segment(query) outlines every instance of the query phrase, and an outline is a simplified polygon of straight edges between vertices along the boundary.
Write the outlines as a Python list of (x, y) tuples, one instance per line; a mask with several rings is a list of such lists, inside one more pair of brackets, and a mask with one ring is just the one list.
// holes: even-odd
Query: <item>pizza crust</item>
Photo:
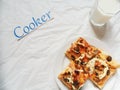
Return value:
[(117, 69), (110, 69), (110, 74), (104, 77), (103, 79), (99, 80), (99, 82), (98, 82), (94, 80), (94, 75), (90, 77), (90, 79), (93, 83), (93, 84), (99, 88), (101, 90), (104, 86), (105, 84), (109, 79), (111, 77), (115, 74), (116, 70)]
[(63, 79), (63, 75), (61, 73), (58, 77), (60, 81), (62, 81), (63, 84), (69, 88), (69, 90), (72, 90), (72, 88), (70, 84), (66, 83)]

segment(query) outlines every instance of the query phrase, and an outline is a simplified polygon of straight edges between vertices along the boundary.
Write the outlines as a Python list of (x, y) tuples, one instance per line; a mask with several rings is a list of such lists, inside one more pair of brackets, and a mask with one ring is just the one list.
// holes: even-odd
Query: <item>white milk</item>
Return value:
[(118, 0), (98, 0), (97, 5), (91, 16), (91, 21), (92, 23), (100, 26), (105, 24), (120, 8), (120, 1)]

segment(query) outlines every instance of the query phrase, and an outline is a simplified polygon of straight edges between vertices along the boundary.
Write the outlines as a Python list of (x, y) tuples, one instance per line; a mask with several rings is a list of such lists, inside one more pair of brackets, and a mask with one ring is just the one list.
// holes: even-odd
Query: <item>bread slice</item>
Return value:
[(98, 79), (95, 74), (92, 74), (89, 78), (94, 84), (95, 85), (101, 90), (104, 86), (105, 84), (109, 79), (110, 78), (115, 74), (116, 70), (117, 69), (110, 69), (110, 73), (107, 75), (102, 79)]
[(58, 77), (62, 82), (65, 86), (67, 86), (69, 90), (78, 90), (83, 86), (85, 82), (88, 78), (88, 74), (84, 72), (83, 68), (79, 66), (80, 67), (76, 67), (76, 64), (74, 62), (70, 62), (69, 66), (61, 73), (60, 73)]
[[(100, 53), (93, 58), (90, 62), (94, 59), (100, 60), (101, 61), (97, 63), (100, 65), (98, 65), (94, 63), (94, 70), (92, 74), (90, 74), (90, 77), (89, 77), (92, 82), (99, 88), (102, 89), (103, 88), (105, 84), (108, 80), (110, 78), (115, 74), (116, 70), (116, 69), (120, 67), (120, 63), (119, 65), (115, 60), (113, 60), (111, 56), (107, 54), (102, 50), (99, 50), (102, 52)], [(98, 77), (101, 76), (102, 76), (102, 78)], [(97, 70), (97, 74), (96, 72)]]
[(81, 56), (81, 54), (84, 54), (85, 52), (86, 47), (90, 46), (89, 45), (86, 41), (86, 40), (81, 37), (79, 38), (74, 42), (72, 43), (69, 49), (68, 48), (66, 52), (65, 53), (65, 54), (69, 59), (74, 61), (75, 59)]
[(88, 43), (86, 40), (81, 37), (79, 38), (75, 41), (75, 42), (71, 44), (70, 48), (66, 50), (68, 51), (65, 52), (65, 54), (68, 58), (71, 62), (72, 61), (77, 62), (75, 61), (79, 59), (78, 58), (83, 60), (83, 62), (87, 62), (97, 54), (101, 52), (95, 47), (89, 44)]

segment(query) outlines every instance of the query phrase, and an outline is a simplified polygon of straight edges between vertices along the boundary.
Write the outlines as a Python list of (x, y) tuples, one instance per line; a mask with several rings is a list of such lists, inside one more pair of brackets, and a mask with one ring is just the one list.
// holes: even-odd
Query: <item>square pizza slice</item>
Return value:
[(78, 68), (77, 64), (73, 63), (75, 62), (70, 62), (69, 66), (61, 73), (60, 73), (58, 77), (62, 82), (63, 84), (69, 88), (69, 90), (79, 90), (84, 84), (88, 78), (88, 73), (84, 72), (83, 67), (79, 66)]
[(74, 61), (75, 63), (77, 59), (78, 61), (78, 58), (83, 60), (83, 62), (87, 62), (97, 54), (100, 53), (100, 50), (99, 50), (95, 47), (89, 44), (88, 43), (84, 38), (81, 37), (76, 40), (78, 41), (76, 41), (73, 43), (72, 43), (70, 48), (68, 49), (67, 50), (65, 54), (69, 59), (70, 60)]
[(70, 48), (66, 51), (65, 55), (71, 60), (75, 60), (77, 58), (81, 56), (81, 52), (83, 55), (85, 52), (86, 47), (88, 47), (89, 46), (85, 39), (84, 39), (82, 37), (78, 38), (75, 42), (72, 43)]
[(89, 75), (91, 77), (89, 77), (92, 82), (99, 88), (102, 89), (107, 81), (108, 81), (110, 77), (112, 77), (115, 73), (117, 68), (120, 67), (120, 65), (116, 63), (113, 59), (112, 61), (112, 57), (108, 55), (101, 51), (101, 53), (100, 53), (93, 58), (87, 63), (86, 67), (88, 67)]

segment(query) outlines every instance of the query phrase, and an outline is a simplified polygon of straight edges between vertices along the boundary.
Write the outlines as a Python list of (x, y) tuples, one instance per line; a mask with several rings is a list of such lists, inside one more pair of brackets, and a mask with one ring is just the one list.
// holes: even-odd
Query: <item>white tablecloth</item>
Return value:
[[(60, 90), (58, 84), (57, 86), (54, 74), (55, 67), (56, 57), (60, 52), (59, 52), (68, 40), (69, 40), (76, 36), (86, 36), (100, 40), (102, 42), (106, 43), (106, 44), (110, 50), (111, 55), (120, 63), (120, 18), (120, 14), (118, 14), (111, 19), (108, 24), (106, 30), (102, 31), (97, 31), (92, 28), (89, 22), (89, 15), (92, 5), (93, 7), (94, 0), (0, 0), (0, 55), (0, 90)], [(14, 28), (18, 25), (22, 27), (29, 24), (31, 22), (32, 18), (33, 17), (37, 18), (44, 14), (42, 13), (48, 12), (46, 11), (51, 11), (51, 15), (54, 19), (46, 23), (29, 34), (20, 40), (18, 41), (16, 37), (14, 35)], [(116, 75), (116, 77), (114, 77), (110, 85), (112, 85), (112, 88), (105, 88), (102, 90), (116, 90), (120, 89), (120, 77), (119, 68)], [(84, 88), (84, 90), (93, 90), (86, 82), (86, 84), (88, 88)]]

